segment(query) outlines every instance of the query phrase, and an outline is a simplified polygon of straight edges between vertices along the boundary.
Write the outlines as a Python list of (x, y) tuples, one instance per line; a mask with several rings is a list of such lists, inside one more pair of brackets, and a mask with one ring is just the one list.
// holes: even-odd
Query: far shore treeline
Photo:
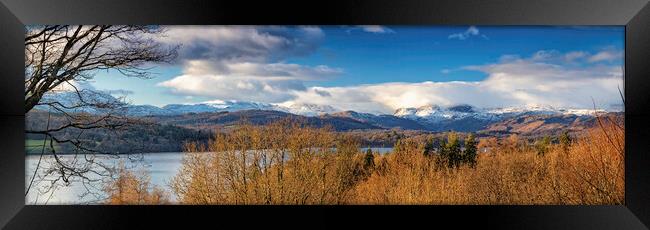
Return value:
[[(207, 144), (210, 139), (214, 137), (216, 129), (226, 132), (241, 124), (264, 125), (272, 123), (283, 118), (276, 118), (252, 119), (244, 116), (234, 119), (230, 118), (227, 122), (212, 119), (216, 116), (222, 116), (229, 112), (211, 113), (187, 114), (180, 116), (164, 116), (128, 117), (124, 119), (132, 119), (131, 124), (127, 128), (108, 131), (104, 129), (80, 129), (68, 128), (52, 134), (62, 139), (75, 139), (88, 148), (102, 153), (117, 154), (171, 152), (182, 152), (184, 144), (192, 142)], [(480, 139), (490, 137), (506, 137), (512, 134), (516, 134), (525, 139), (529, 139), (531, 143), (540, 138), (546, 137), (553, 138), (567, 131), (575, 135), (580, 135), (579, 131), (595, 125), (593, 116), (586, 118), (574, 116), (546, 116), (540, 115), (526, 117), (530, 124), (518, 124), (517, 132), (502, 131), (493, 129), (513, 125), (504, 122), (469, 131), (445, 130), (404, 129), (400, 127), (384, 128), (368, 128), (362, 129), (343, 118), (335, 120), (319, 119), (319, 117), (304, 117), (296, 116), (284, 118), (316, 127), (332, 127), (335, 132), (355, 137), (359, 141), (360, 147), (372, 147), (376, 148), (393, 147), (399, 139), (408, 138), (443, 137), (450, 132), (455, 132), (462, 136), (472, 133)], [(70, 144), (45, 141), (44, 148), (44, 135), (30, 133), (26, 135), (26, 153), (30, 155), (43, 153), (50, 154), (53, 146), (57, 154), (73, 154), (78, 153), (78, 147)], [(65, 117), (61, 114), (52, 113), (36, 110), (27, 114), (28, 118), (26, 124), (26, 128), (36, 130), (43, 129), (49, 118), (51, 126), (55, 127), (60, 124), (65, 124)], [(610, 115), (621, 117), (621, 113), (611, 113)], [(537, 125), (533, 129), (525, 126)], [(237, 112), (246, 115), (246, 111)], [(538, 125), (540, 121), (545, 125)]]

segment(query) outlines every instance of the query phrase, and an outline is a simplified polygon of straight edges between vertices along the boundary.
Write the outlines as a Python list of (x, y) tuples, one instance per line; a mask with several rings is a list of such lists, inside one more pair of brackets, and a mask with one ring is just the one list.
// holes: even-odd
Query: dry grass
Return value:
[(318, 129), (282, 122), (260, 127), (243, 125), (228, 133), (220, 133), (206, 146), (188, 145), (182, 168), (172, 181), (171, 186), (180, 203), (187, 204), (624, 204), (624, 130), (621, 122), (610, 118), (600, 118), (599, 126), (568, 143), (554, 143), (544, 146), (544, 151), (540, 153), (539, 146), (531, 145), (515, 136), (499, 140), (492, 138), (481, 139), (479, 143), (479, 155), (475, 167), (463, 165), (457, 168), (448, 168), (437, 163), (437, 153), (427, 157), (424, 153), (424, 141), (404, 138), (394, 152), (384, 155), (374, 154), (373, 165), (368, 165), (365, 153), (361, 153), (357, 142), (352, 139), (340, 136), (326, 128)]

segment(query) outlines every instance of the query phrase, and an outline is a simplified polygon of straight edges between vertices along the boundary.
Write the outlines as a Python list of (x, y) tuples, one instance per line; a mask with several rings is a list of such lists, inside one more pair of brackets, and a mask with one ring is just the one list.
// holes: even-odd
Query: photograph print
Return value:
[(447, 26), (349, 25), (307, 26), (165, 25), (29, 25), (25, 27), (25, 205), (90, 204), (123, 205), (364, 205), (368, 204), (455, 205), (624, 205), (625, 178), (624, 75), (625, 28), (621, 26), (492, 26), (470, 25)]

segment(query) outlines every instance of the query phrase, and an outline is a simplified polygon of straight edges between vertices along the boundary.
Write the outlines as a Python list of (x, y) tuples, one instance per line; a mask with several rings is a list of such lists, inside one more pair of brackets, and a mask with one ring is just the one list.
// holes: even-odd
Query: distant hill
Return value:
[(377, 115), (366, 113), (359, 113), (352, 111), (346, 111), (329, 114), (321, 115), (320, 118), (347, 118), (372, 125), (378, 127), (382, 129), (387, 129), (398, 128), (406, 130), (429, 130), (429, 128), (421, 124), (416, 121), (412, 120), (391, 115)]
[[(518, 135), (530, 136), (553, 135), (564, 131), (575, 132), (579, 132), (591, 127), (595, 126), (597, 121), (595, 116), (566, 114), (554, 115), (523, 115), (510, 118), (490, 124), (484, 129), (479, 131), (485, 134), (492, 135), (519, 134)], [(623, 119), (624, 113), (609, 113), (602, 115), (613, 116)]]
[[(302, 123), (317, 127), (331, 126), (337, 131), (364, 130), (386, 130), (393, 129), (431, 131), (436, 132), (452, 131), (465, 132), (479, 132), (490, 135), (500, 135), (515, 134), (535, 136), (540, 135), (555, 134), (565, 130), (574, 132), (583, 130), (594, 125), (595, 115), (581, 115), (557, 113), (522, 113), (499, 117), (495, 116), (483, 118), (474, 116), (451, 117), (446, 119), (439, 119), (435, 121), (415, 118), (408, 118), (390, 115), (378, 115), (348, 111), (334, 113), (317, 116), (303, 116), (279, 111), (265, 110), (241, 110), (243, 111), (208, 113), (193, 113), (169, 116), (148, 116), (160, 124), (175, 125), (195, 129), (210, 129), (216, 127), (227, 127), (245, 122), (256, 125), (264, 125), (282, 119), (288, 119), (302, 122)], [(609, 113), (610, 115), (623, 116), (623, 113)]]
[(285, 112), (270, 110), (241, 110), (243, 111), (207, 113), (190, 113), (178, 115), (166, 116), (148, 116), (161, 124), (168, 124), (197, 129), (208, 129), (216, 127), (226, 127), (239, 124), (246, 123), (257, 125), (265, 125), (281, 119), (288, 119), (301, 122), (316, 127), (332, 126), (337, 131), (372, 129), (382, 129), (383, 127), (349, 117), (344, 117), (324, 115), (325, 116), (312, 117), (297, 115)]

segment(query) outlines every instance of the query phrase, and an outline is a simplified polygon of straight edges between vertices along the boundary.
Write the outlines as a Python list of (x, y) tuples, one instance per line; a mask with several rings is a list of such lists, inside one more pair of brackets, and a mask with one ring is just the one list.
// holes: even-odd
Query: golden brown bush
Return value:
[(624, 200), (624, 131), (621, 121), (603, 117), (599, 119), (599, 126), (569, 143), (565, 140), (559, 143), (542, 142), (544, 151), (541, 155), (539, 143), (535, 145), (514, 135), (500, 140), (489, 138), (480, 139), (478, 147), (479, 153), (476, 164), (473, 168), (462, 164), (458, 167), (439, 167), (437, 154), (425, 155), (425, 138), (402, 138), (392, 152), (384, 155), (373, 154), (373, 168), (363, 166), (367, 155), (360, 152), (358, 142), (348, 136), (343, 136), (326, 128), (315, 129), (286, 121), (265, 126), (240, 125), (229, 132), (219, 132), (207, 146), (188, 145), (182, 168), (172, 181), (172, 188), (180, 203), (189, 204), (622, 204)]
[(169, 201), (168, 195), (164, 191), (164, 190), (156, 186), (150, 186), (150, 176), (143, 171), (135, 173), (126, 169), (121, 162), (118, 172), (117, 178), (110, 182), (104, 187), (104, 191), (108, 194), (108, 198), (105, 204), (116, 205), (133, 205), (156, 204), (167, 204)]
[(350, 188), (355, 185), (361, 172), (362, 157), (359, 153), (359, 147), (356, 141), (349, 139), (342, 141), (336, 141), (335, 133), (328, 128), (315, 129), (285, 122), (281, 122), (265, 126), (240, 125), (229, 133), (218, 133), (204, 148), (192, 144), (187, 146), (187, 151), (181, 171), (173, 178), (171, 185), (180, 202), (190, 204), (328, 204), (343, 203), (349, 195)]
[[(511, 136), (497, 144), (494, 139), (483, 139), (479, 145), (479, 150), (486, 150), (480, 155), (475, 169), (465, 166), (455, 169), (436, 169), (427, 165), (430, 161), (418, 154), (401, 154), (397, 151), (384, 157), (387, 167), (386, 173), (375, 173), (367, 180), (359, 183), (356, 187), (355, 200), (351, 203), (370, 204), (622, 204), (624, 200), (624, 131), (621, 121), (617, 121), (612, 118), (600, 118), (601, 124), (565, 148), (559, 144), (549, 146), (546, 154), (541, 155), (516, 136)], [(418, 146), (408, 145), (407, 149), (399, 151), (417, 153), (421, 151)]]

